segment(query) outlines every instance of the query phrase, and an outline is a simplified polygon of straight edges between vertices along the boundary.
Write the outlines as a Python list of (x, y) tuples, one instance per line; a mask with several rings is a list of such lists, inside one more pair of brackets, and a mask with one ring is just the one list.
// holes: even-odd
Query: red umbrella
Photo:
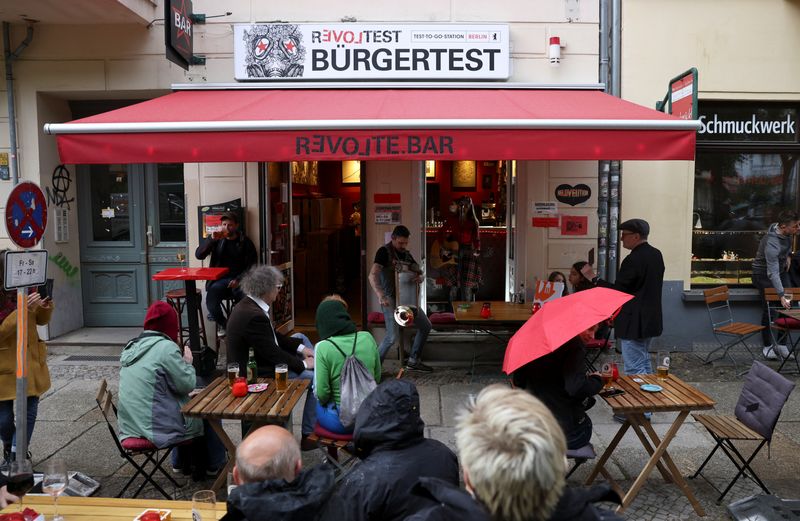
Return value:
[(592, 288), (547, 302), (515, 333), (508, 343), (503, 364), (503, 370), (507, 375), (528, 363), (554, 351), (580, 333), (610, 317), (626, 302), (634, 296), (615, 290), (606, 288)]

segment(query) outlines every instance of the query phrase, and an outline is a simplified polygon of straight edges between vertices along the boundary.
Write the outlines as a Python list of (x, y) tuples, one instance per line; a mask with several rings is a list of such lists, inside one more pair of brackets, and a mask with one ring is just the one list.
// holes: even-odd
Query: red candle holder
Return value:
[(232, 394), (237, 397), (242, 397), (247, 395), (248, 393), (246, 378), (242, 377), (237, 377), (234, 381), (232, 388)]

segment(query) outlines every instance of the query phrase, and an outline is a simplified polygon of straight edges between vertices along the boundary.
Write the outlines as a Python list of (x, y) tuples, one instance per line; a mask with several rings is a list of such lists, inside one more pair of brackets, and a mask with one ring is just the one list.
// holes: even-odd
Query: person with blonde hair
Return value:
[(597, 509), (591, 504), (598, 501), (620, 501), (607, 484), (586, 489), (565, 487), (566, 441), (558, 422), (545, 404), (525, 391), (513, 389), (497, 384), (483, 389), (457, 418), (456, 441), (462, 468), (466, 492), (433, 478), (421, 478), (413, 490), (415, 496), (429, 500), (432, 505), (406, 520), (501, 521), (582, 521), (619, 520), (613, 513)]

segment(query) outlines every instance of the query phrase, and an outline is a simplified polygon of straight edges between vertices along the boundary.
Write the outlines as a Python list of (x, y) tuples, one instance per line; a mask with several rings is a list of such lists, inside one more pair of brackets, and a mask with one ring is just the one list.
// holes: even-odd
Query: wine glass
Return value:
[(34, 486), (34, 478), (30, 459), (22, 458), (18, 455), (17, 459), (11, 462), (8, 466), (6, 471), (7, 479), (7, 491), (12, 494), (20, 498), (20, 511), (22, 507), (22, 497)]
[(192, 517), (193, 521), (211, 521), (216, 519), (216, 512), (215, 508), (216, 494), (213, 490), (201, 490), (194, 493), (192, 497)]
[(69, 479), (65, 461), (61, 457), (54, 456), (46, 463), (43, 479), (42, 488), (43, 492), (53, 496), (54, 500), (54, 512), (53, 521), (62, 521), (65, 519), (58, 514), (57, 500), (60, 494), (66, 489)]

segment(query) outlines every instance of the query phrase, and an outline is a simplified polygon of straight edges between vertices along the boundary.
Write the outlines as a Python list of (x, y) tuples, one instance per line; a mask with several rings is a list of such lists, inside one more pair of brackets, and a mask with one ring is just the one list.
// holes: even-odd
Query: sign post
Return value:
[(667, 94), (663, 100), (656, 103), (656, 110), (668, 113), (683, 119), (692, 120), (698, 118), (698, 72), (696, 68), (691, 68), (670, 80)]
[[(26, 458), (28, 449), (27, 430), (27, 383), (28, 365), (27, 361), (28, 303), (28, 285), (43, 284), (46, 280), (47, 252), (42, 250), (38, 252), (27, 251), (7, 252), (5, 259), (4, 286), (8, 289), (17, 288), (17, 339), (16, 362), (16, 453)], [(33, 246), (41, 240), (47, 223), (47, 209), (45, 196), (39, 186), (31, 182), (21, 182), (13, 188), (7, 199), (5, 213), (7, 230), (10, 238), (18, 247), (26, 249)]]

